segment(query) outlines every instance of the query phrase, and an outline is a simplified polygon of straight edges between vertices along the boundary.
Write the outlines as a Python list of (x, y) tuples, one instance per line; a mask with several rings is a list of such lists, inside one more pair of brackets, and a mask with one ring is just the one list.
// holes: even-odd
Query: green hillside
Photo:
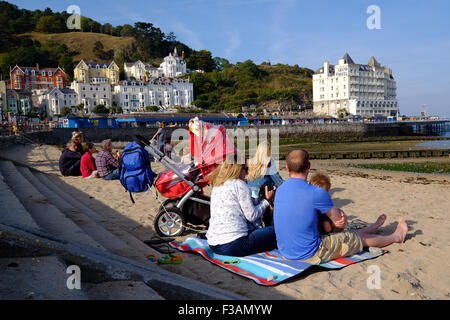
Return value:
[(237, 112), (241, 112), (243, 107), (249, 107), (253, 105), (257, 107), (265, 108), (266, 107), (311, 106), (312, 102), (312, 70), (295, 66), (283, 65), (279, 64), (274, 66), (256, 65), (250, 60), (241, 63), (239, 62), (235, 65), (229, 65), (220, 71), (216, 70), (209, 73), (197, 73), (189, 76), (194, 85), (195, 105), (201, 108), (208, 108), (212, 111), (219, 111), (224, 110)]

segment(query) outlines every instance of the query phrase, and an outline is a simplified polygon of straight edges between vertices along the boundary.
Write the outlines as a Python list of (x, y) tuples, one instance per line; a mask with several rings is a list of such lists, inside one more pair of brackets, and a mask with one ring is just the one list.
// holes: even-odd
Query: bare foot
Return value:
[(377, 230), (383, 225), (386, 220), (387, 216), (384, 214), (383, 214), (379, 216), (376, 222), (367, 227), (363, 229), (362, 228), (363, 232), (368, 233), (376, 233)]
[(394, 233), (393, 234), (395, 240), (394, 242), (398, 243), (402, 243), (405, 241), (406, 235), (408, 231), (408, 227), (404, 218), (399, 218), (397, 227)]
[(384, 223), (386, 220), (387, 216), (384, 214), (383, 214), (379, 216), (377, 220), (374, 224), (374, 227), (377, 229), (381, 227)]

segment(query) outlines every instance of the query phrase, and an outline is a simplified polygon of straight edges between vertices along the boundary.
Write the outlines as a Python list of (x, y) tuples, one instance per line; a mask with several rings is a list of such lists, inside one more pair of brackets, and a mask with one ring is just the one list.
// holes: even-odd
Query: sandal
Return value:
[(155, 255), (151, 254), (150, 254), (146, 256), (148, 260), (149, 260), (154, 263), (158, 262), (157, 261), (157, 257)]
[(174, 241), (176, 239), (172, 238), (163, 238), (156, 236), (155, 236), (150, 239), (152, 240), (145, 240), (144, 243), (148, 245), (154, 245), (161, 244)]
[(154, 249), (163, 254), (170, 254), (175, 252), (176, 251), (172, 248), (166, 243), (161, 243), (163, 244), (148, 244), (150, 247)]
[(181, 264), (182, 262), (182, 256), (180, 255), (167, 254), (169, 255), (165, 256), (164, 256), (158, 259), (158, 263), (161, 264)]

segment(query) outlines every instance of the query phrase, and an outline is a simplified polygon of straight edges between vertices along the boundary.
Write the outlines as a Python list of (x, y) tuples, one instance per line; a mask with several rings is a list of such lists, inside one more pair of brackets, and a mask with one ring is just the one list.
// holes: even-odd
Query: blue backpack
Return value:
[(131, 201), (135, 203), (131, 193), (138, 193), (147, 191), (153, 183), (154, 178), (154, 174), (151, 168), (149, 153), (135, 142), (131, 142), (124, 148), (122, 163), (120, 171), (120, 182), (130, 194)]

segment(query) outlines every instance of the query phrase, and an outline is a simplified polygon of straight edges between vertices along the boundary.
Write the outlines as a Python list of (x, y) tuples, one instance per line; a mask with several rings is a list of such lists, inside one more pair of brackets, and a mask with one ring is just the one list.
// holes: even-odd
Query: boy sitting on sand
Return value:
[[(334, 232), (339, 232), (344, 230), (336, 227), (328, 216), (319, 214), (319, 221), (318, 226), (320, 234), (324, 234)], [(309, 182), (311, 184), (320, 187), (326, 190), (329, 194), (331, 187), (331, 182), (329, 177), (325, 173), (319, 172), (312, 176)]]

